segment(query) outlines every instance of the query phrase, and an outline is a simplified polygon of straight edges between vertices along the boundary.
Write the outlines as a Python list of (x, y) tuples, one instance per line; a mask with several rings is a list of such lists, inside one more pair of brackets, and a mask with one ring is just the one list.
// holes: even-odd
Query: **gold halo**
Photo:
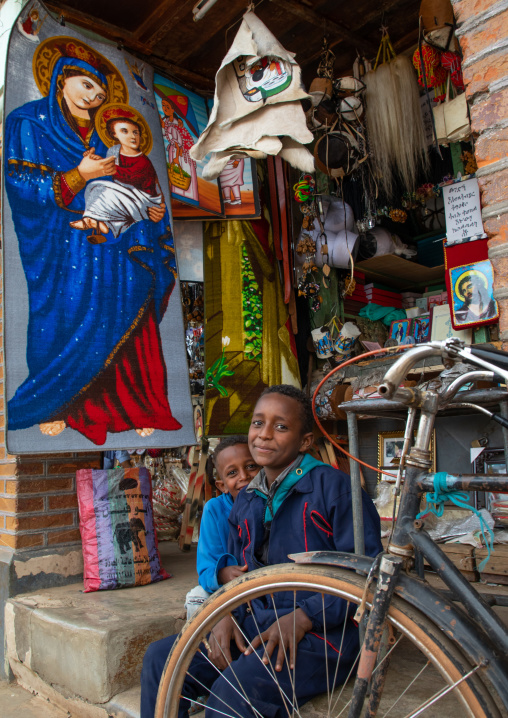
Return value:
[(486, 289), (488, 289), (488, 281), (484, 274), (478, 270), (467, 270), (460, 275), (455, 282), (454, 289), (455, 294), (461, 301), (465, 301), (463, 294), (460, 293), (458, 289), (462, 280), (468, 276), (478, 276), (482, 281)]
[(108, 102), (128, 102), (129, 96), (127, 86), (121, 74), (114, 64), (104, 56), (82, 41), (70, 36), (53, 36), (40, 44), (34, 54), (32, 64), (34, 78), (41, 95), (47, 96), (49, 92), (53, 70), (58, 60), (63, 56), (59, 46), (66, 45), (71, 42), (82, 54), (91, 53), (105, 65), (109, 71), (107, 76), (108, 88)]
[(140, 151), (147, 156), (151, 152), (153, 145), (153, 140), (150, 128), (144, 117), (135, 108), (123, 103), (109, 103), (100, 107), (95, 116), (95, 126), (99, 136), (106, 146), (110, 147), (118, 143), (107, 134), (107, 124), (104, 118), (104, 114), (111, 111), (113, 109), (123, 111), (131, 115), (124, 118), (120, 115), (117, 119), (131, 119), (140, 125), (142, 129), (140, 145)]

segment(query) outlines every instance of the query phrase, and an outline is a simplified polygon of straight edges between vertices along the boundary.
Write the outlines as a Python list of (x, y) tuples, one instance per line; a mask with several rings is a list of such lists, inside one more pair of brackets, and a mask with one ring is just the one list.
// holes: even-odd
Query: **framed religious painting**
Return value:
[(25, 7), (10, 33), (5, 78), (3, 152), (5, 166), (2, 202), (2, 239), (4, 254), (4, 302), (8, 452), (13, 454), (179, 446), (195, 442), (180, 294), (171, 223), (171, 205), (161, 125), (153, 94), (153, 69), (113, 45), (101, 43), (55, 21), (42, 4), (34, 0)]
[(412, 320), (406, 318), (392, 321), (389, 331), (389, 339), (395, 340), (398, 344), (402, 344), (406, 337), (410, 336), (411, 322)]
[(493, 294), (493, 268), (490, 259), (454, 267), (449, 270), (449, 278), (451, 290), (451, 308), (453, 325), (457, 328), (478, 326), (483, 324), (487, 324), (497, 321), (499, 317), (499, 309)]
[(411, 326), (411, 334), (414, 338), (416, 344), (426, 343), (426, 342), (430, 341), (430, 313), (426, 313), (414, 318), (413, 318)]
[[(385, 469), (392, 474), (397, 474), (404, 445), (404, 431), (385, 431), (378, 434), (378, 469)], [(431, 468), (432, 472), (436, 470), (435, 435), (435, 430), (432, 436), (430, 448), (432, 464)], [(392, 477), (385, 475), (381, 475), (380, 480), (394, 481)], [(413, 437), (416, 438), (416, 431)]]

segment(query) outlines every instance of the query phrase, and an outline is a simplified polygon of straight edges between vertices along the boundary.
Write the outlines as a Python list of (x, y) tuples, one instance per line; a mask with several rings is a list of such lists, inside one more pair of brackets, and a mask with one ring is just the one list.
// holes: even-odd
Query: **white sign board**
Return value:
[(455, 244), (484, 236), (478, 181), (475, 177), (467, 180), (449, 185), (443, 187), (443, 193), (446, 222), (447, 244)]

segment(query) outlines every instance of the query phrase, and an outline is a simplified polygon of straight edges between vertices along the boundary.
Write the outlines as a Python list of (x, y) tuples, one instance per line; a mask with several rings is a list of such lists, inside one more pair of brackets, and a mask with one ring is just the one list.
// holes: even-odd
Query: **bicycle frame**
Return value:
[[(508, 378), (507, 371), (474, 356), (456, 340), (448, 340), (418, 347), (402, 356), (387, 372), (378, 392), (385, 397), (420, 411), (415, 442), (405, 463), (406, 472), (401, 494), (398, 515), (389, 544), (377, 572), (377, 583), (372, 600), (372, 608), (368, 623), (350, 710), (347, 718), (356, 718), (361, 714), (367, 685), (372, 674), (389, 605), (386, 594), (393, 591), (417, 608), (428, 614), (430, 608), (432, 620), (461, 646), (466, 647), (479, 666), (488, 667), (489, 678), (504, 702), (508, 707), (508, 633), (504, 625), (483, 598), (464, 577), (448, 557), (423, 529), (423, 521), (417, 519), (422, 493), (433, 489), (433, 474), (427, 473), (431, 466), (430, 443), (438, 410), (450, 403), (460, 387), (467, 382), (482, 379), (492, 379), (495, 373)], [(468, 372), (454, 381), (442, 393), (432, 389), (398, 388), (411, 367), (420, 359), (440, 355), (454, 362), (459, 356), (481, 367), (481, 371)], [(345, 554), (316, 553), (291, 556), (298, 563), (326, 563), (369, 573), (375, 565), (371, 559)], [(405, 575), (401, 568), (407, 571), (413, 567), (416, 549), (451, 591), (452, 600), (464, 604), (462, 610), (422, 581)], [(449, 476), (446, 483), (454, 490), (469, 491), (473, 490), (508, 491), (508, 477), (477, 476)], [(376, 685), (376, 692), (382, 692), (382, 686)], [(385, 560), (392, 557), (391, 564)]]

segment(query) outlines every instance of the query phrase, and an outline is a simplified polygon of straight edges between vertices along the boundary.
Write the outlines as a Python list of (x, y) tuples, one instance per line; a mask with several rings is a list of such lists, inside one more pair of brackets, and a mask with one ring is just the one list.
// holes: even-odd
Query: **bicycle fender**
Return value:
[[(505, 705), (508, 705), (508, 663), (501, 651), (495, 647), (479, 625), (473, 622), (465, 611), (422, 580), (403, 574), (401, 574), (394, 593), (429, 618), (441, 630), (478, 664), (484, 664), (487, 675)], [(374, 558), (341, 552), (317, 551), (293, 554), (288, 557), (299, 564), (319, 564), (355, 570), (367, 576), (375, 560)]]

